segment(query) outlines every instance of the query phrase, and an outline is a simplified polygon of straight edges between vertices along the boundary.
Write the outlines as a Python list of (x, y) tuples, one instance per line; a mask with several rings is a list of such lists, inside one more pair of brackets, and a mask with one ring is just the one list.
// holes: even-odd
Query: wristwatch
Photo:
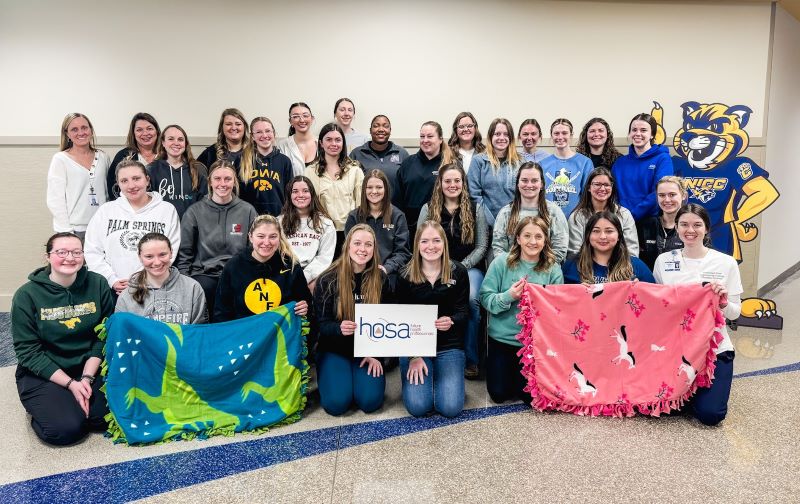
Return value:
[(81, 376), (81, 380), (87, 379), (89, 381), (90, 385), (94, 383), (95, 379), (95, 377), (91, 375), (85, 374)]

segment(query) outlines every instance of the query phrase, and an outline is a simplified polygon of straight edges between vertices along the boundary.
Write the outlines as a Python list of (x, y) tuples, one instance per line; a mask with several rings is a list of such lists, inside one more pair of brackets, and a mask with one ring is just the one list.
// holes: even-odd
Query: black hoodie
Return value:
[(198, 174), (197, 189), (192, 188), (191, 172), (188, 163), (184, 163), (179, 169), (172, 168), (167, 160), (159, 159), (148, 165), (147, 169), (150, 179), (150, 186), (152, 190), (159, 193), (164, 201), (171, 203), (176, 208), (179, 218), (182, 218), (187, 209), (193, 204), (203, 199), (208, 192), (207, 174), (206, 167), (199, 162), (195, 164)]
[(285, 262), (278, 251), (263, 264), (252, 257), (252, 249), (248, 247), (231, 258), (224, 267), (217, 288), (213, 319), (216, 323), (238, 319), (265, 312), (292, 301), (307, 301), (310, 313), (312, 300), (312, 296), (308, 288), (302, 268), (299, 263), (292, 265), (290, 257)]
[[(397, 193), (393, 199), (393, 203), (403, 211), (409, 224), (409, 230), (416, 228), (416, 223), (422, 206), (430, 201), (434, 185), (442, 159), (441, 152), (430, 160), (421, 150), (404, 160), (397, 174)], [(412, 233), (411, 239), (415, 238)]]
[(256, 153), (249, 181), (240, 180), (240, 198), (249, 203), (255, 208), (259, 215), (268, 214), (276, 217), (280, 215), (284, 200), (284, 189), (286, 185), (293, 177), (293, 171), (291, 160), (276, 149), (265, 156)]

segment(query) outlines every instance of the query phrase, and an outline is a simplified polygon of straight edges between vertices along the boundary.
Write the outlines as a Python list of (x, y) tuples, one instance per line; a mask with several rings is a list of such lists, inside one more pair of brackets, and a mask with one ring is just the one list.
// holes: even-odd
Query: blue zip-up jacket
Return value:
[(656, 198), (656, 187), (658, 182), (662, 177), (675, 174), (667, 146), (655, 145), (638, 157), (632, 144), (628, 154), (617, 159), (613, 166), (612, 170), (619, 199), (619, 204), (629, 210), (636, 221), (649, 216), (657, 215), (659, 210)]

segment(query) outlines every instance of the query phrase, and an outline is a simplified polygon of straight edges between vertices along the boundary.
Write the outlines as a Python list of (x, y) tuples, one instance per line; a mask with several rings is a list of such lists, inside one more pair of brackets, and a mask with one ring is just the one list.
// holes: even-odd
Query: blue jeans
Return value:
[(354, 403), (361, 410), (368, 413), (378, 410), (384, 403), (385, 375), (374, 377), (367, 374), (368, 366), (358, 367), (363, 358), (348, 358), (332, 352), (322, 352), (317, 356), (318, 386), (321, 405), (326, 412), (335, 416), (341, 415), (348, 411)]
[(522, 368), (519, 357), (515, 354), (519, 351), (520, 346), (513, 346), (496, 340), (490, 336), (488, 340), (488, 347), (486, 361), (486, 380), (487, 390), (493, 402), (502, 403), (508, 400), (519, 399), (528, 404), (532, 401), (530, 394), (523, 390), (527, 384), (525, 377), (521, 373)]
[(409, 360), (406, 356), (400, 359), (400, 365), (402, 384), (402, 395), (404, 404), (410, 414), (416, 417), (424, 416), (435, 411), (446, 417), (456, 417), (463, 409), (465, 394), (464, 378), (465, 358), (464, 351), (457, 349), (438, 352), (436, 358), (423, 357), (428, 370), (428, 375), (424, 377), (424, 383), (415, 385), (410, 383), (407, 378)]
[(717, 356), (714, 379), (710, 388), (699, 388), (690, 403), (695, 417), (703, 424), (711, 426), (718, 425), (727, 415), (727, 405), (730, 393), (733, 373), (734, 352), (726, 351)]
[(465, 343), (466, 365), (478, 365), (479, 361), (478, 342), (478, 336), (480, 325), (480, 309), (479, 294), (484, 275), (480, 269), (474, 268), (468, 269), (468, 275), (470, 284), (469, 301), (469, 318), (465, 334)]

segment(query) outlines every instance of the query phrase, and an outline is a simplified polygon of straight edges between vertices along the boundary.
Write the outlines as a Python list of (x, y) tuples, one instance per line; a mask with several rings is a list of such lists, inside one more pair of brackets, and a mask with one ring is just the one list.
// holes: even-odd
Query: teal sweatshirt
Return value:
[(513, 284), (520, 279), (527, 276), (528, 282), (542, 285), (563, 284), (563, 275), (560, 267), (557, 262), (547, 270), (541, 272), (533, 271), (537, 263), (522, 260), (513, 268), (509, 269), (506, 262), (508, 254), (504, 253), (495, 258), (489, 267), (480, 290), (480, 302), (490, 314), (488, 328), (488, 335), (499, 342), (518, 347), (522, 346), (515, 337), (521, 331), (516, 319), (518, 312), (518, 300), (513, 300), (508, 291)]
[(29, 282), (18, 289), (12, 300), (11, 323), (14, 350), (20, 365), (44, 379), (48, 379), (59, 369), (80, 368), (90, 356), (102, 358), (103, 342), (98, 339), (94, 331), (95, 326), (113, 313), (114, 307), (111, 291), (104, 277), (83, 267), (77, 274), (76, 280), (68, 289), (50, 280), (50, 266), (37, 269), (29, 275)]

